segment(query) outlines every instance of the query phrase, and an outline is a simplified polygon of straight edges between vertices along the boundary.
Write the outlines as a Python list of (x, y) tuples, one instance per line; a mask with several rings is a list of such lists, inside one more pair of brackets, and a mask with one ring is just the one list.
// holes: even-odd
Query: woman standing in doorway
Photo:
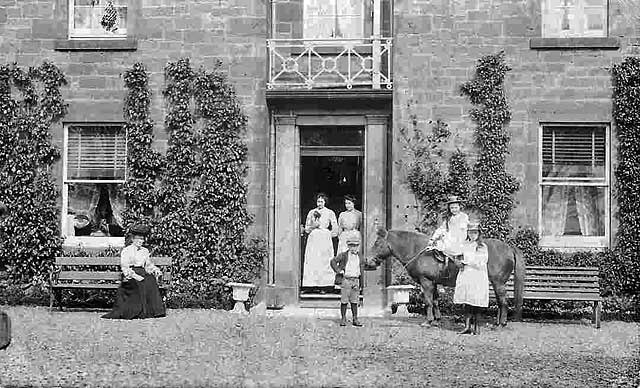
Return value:
[(339, 233), (338, 235), (339, 239), (337, 253), (348, 251), (347, 240), (351, 237), (357, 236), (360, 237), (360, 232), (362, 221), (362, 213), (355, 209), (356, 198), (352, 195), (345, 195), (344, 200), (346, 211), (340, 213), (338, 219)]
[(325, 293), (329, 288), (333, 289), (334, 277), (334, 272), (329, 264), (335, 255), (333, 245), (332, 238), (337, 236), (338, 232), (338, 225), (335, 214), (333, 211), (326, 207), (327, 198), (325, 194), (320, 193), (316, 195), (316, 208), (310, 210), (306, 218), (305, 231), (308, 235), (304, 258), (304, 264), (302, 286), (320, 288), (322, 293)]

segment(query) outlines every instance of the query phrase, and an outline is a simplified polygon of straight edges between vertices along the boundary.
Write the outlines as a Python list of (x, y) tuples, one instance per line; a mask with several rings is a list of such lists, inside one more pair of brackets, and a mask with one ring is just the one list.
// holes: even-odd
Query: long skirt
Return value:
[(331, 232), (327, 229), (314, 229), (308, 236), (305, 252), (302, 286), (307, 287), (324, 287), (333, 286), (335, 274), (330, 265), (330, 261), (334, 256), (334, 252)]
[(133, 279), (123, 281), (118, 289), (116, 303), (111, 312), (102, 316), (102, 318), (115, 319), (140, 319), (160, 317), (166, 316), (166, 310), (162, 300), (156, 278), (152, 275), (147, 273), (143, 267), (132, 267), (136, 274), (144, 277), (144, 280), (140, 281)]

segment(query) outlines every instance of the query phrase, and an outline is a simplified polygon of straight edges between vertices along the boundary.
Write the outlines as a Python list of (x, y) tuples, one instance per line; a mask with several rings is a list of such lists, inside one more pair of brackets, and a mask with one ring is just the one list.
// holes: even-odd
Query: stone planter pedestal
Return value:
[(249, 298), (249, 291), (256, 286), (249, 283), (238, 283), (233, 282), (225, 284), (232, 288), (233, 298), (235, 301), (235, 305), (232, 312), (237, 313), (248, 313), (246, 309), (244, 304)]
[(410, 316), (407, 307), (410, 297), (410, 291), (415, 288), (413, 285), (393, 285), (393, 286), (387, 286), (388, 298), (390, 304), (397, 304), (397, 310), (394, 316), (401, 316), (406, 317)]

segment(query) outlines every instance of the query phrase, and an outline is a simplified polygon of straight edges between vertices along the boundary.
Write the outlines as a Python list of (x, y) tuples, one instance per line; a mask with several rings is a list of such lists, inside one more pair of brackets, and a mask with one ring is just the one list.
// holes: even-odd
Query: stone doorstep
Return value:
[[(303, 317), (326, 318), (340, 319), (340, 312), (339, 307), (333, 308), (311, 308), (293, 307), (295, 306), (287, 307), (286, 306), (281, 310), (267, 310), (265, 315), (277, 317), (279, 316), (286, 317)], [(385, 317), (390, 315), (390, 311), (379, 308), (359, 308), (358, 313), (359, 317)], [(347, 314), (349, 318), (351, 313), (349, 309)]]

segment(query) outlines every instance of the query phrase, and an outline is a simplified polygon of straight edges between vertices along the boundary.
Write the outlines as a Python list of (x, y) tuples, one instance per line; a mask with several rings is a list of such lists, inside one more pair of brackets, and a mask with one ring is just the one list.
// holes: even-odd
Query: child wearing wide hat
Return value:
[(348, 251), (342, 252), (332, 259), (330, 263), (331, 267), (335, 273), (335, 284), (341, 286), (341, 319), (340, 326), (346, 326), (346, 315), (348, 303), (351, 305), (352, 319), (352, 325), (358, 327), (362, 326), (358, 319), (358, 307), (360, 291), (360, 277), (364, 272), (364, 261), (360, 256), (360, 238), (359, 234), (355, 234), (348, 237), (347, 241)]
[(487, 246), (483, 242), (480, 233), (478, 222), (470, 222), (467, 229), (468, 236), (462, 249), (463, 257), (461, 260), (455, 259), (456, 264), (460, 269), (456, 280), (456, 284), (453, 301), (457, 304), (463, 304), (465, 309), (465, 328), (459, 334), (479, 334), (479, 322), (480, 309), (488, 307), (489, 295), (489, 284), (487, 267), (488, 257), (488, 251)]

